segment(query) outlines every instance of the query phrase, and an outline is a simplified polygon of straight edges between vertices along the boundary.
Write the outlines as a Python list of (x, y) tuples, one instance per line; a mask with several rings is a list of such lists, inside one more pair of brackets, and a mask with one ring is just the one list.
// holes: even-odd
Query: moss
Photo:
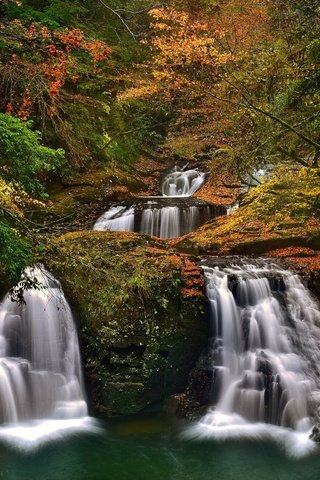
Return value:
[(77, 315), (85, 365), (92, 388), (95, 409), (104, 415), (127, 414), (137, 412), (149, 404), (159, 401), (169, 394), (181, 391), (185, 388), (188, 375), (207, 339), (207, 327), (200, 314), (203, 306), (203, 287), (199, 268), (185, 255), (178, 255), (168, 248), (164, 242), (153, 240), (146, 236), (123, 232), (99, 232), (88, 231), (67, 234), (52, 241), (45, 255), (45, 264), (59, 279)]
[(228, 217), (219, 218), (206, 224), (195, 232), (175, 242), (175, 245), (184, 250), (220, 254), (260, 254), (273, 249), (284, 248), (291, 246), (312, 246), (319, 249), (320, 243), (320, 178), (319, 171), (303, 168), (298, 170), (279, 169), (270, 180), (261, 186), (254, 188), (247, 194), (242, 203), (241, 208)]
[(127, 414), (134, 414), (138, 410), (142, 410), (145, 406), (145, 401), (143, 397), (144, 389), (144, 383), (135, 383), (131, 382), (117, 383), (107, 381), (103, 389), (102, 398), (102, 407), (101, 412), (107, 416), (111, 414), (121, 414), (124, 412)]
[(102, 169), (64, 179), (63, 183), (54, 184), (49, 187), (50, 199), (48, 206), (48, 212), (60, 217), (69, 216), (74, 217), (74, 220), (81, 218), (87, 211), (93, 205), (109, 200), (122, 200), (123, 193), (127, 199), (129, 190), (132, 192), (138, 192), (146, 189), (145, 183), (141, 180), (133, 175), (115, 168), (106, 168)]
[(91, 228), (94, 221), (107, 206), (115, 202), (123, 201), (138, 194), (141, 195), (149, 195), (156, 194), (158, 190), (158, 177), (166, 165), (155, 161), (147, 156), (142, 158), (136, 164), (136, 166), (126, 170), (121, 169), (113, 165), (107, 166), (88, 172), (67, 177), (64, 178), (62, 182), (53, 183), (48, 186), (49, 196), (49, 200), (45, 214), (46, 218), (53, 216), (65, 220), (67, 230), (83, 228)]

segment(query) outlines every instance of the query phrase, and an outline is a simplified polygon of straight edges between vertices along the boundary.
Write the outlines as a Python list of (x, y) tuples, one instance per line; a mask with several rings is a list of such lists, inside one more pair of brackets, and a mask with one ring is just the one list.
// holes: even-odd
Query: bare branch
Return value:
[[(320, 150), (320, 144), (319, 144), (305, 135), (294, 127), (274, 114), (255, 105), (253, 102), (243, 95), (244, 100), (245, 100), (250, 108), (268, 117), (273, 120), (282, 125), (287, 129), (291, 131), (306, 142), (307, 143), (313, 146), (316, 150)], [(241, 105), (247, 108), (249, 108), (244, 104), (239, 104)]]
[(99, 1), (104, 7), (105, 8), (110, 11), (116, 16), (118, 17), (118, 18), (125, 27), (126, 29), (130, 34), (133, 38), (135, 40), (137, 40), (138, 35), (137, 35), (133, 32), (128, 24), (123, 18), (121, 14), (116, 10), (112, 8), (103, 1), (105, 0), (99, 0)]
[(122, 23), (135, 41), (139, 37), (141, 37), (141, 33), (138, 34), (134, 33), (128, 22), (124, 19), (123, 15), (126, 14), (132, 15), (130, 16), (141, 15), (148, 12), (153, 9), (162, 7), (166, 4), (162, 3), (148, 6), (149, 7), (142, 8), (135, 10), (123, 8), (113, 8), (108, 5), (104, 0), (99, 0), (100, 4), (105, 8), (115, 15)]

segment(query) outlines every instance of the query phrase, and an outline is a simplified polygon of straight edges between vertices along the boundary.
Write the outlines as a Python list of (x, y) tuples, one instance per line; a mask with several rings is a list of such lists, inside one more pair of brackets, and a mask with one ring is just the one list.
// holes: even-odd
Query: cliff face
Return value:
[(90, 232), (70, 233), (52, 241), (43, 260), (47, 268), (59, 279), (78, 320), (80, 341), (82, 345), (83, 359), (92, 397), (92, 402), (95, 412), (107, 416), (136, 413), (151, 403), (158, 402), (173, 393), (182, 392), (186, 386), (188, 376), (207, 340), (207, 326), (202, 315), (204, 297), (202, 279), (198, 267), (185, 255), (176, 254), (166, 246), (164, 242), (152, 240), (148, 237), (124, 232)]

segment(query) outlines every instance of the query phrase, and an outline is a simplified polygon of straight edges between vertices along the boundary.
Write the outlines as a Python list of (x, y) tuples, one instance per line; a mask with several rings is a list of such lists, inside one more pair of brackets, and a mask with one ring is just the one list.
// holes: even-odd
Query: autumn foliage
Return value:
[(29, 118), (34, 109), (43, 116), (53, 116), (59, 113), (59, 97), (66, 82), (76, 83), (79, 78), (78, 67), (78, 56), (84, 53), (88, 56), (92, 63), (92, 70), (96, 69), (99, 63), (105, 60), (110, 56), (111, 50), (103, 41), (87, 39), (80, 29), (66, 29), (59, 31), (51, 31), (45, 26), (37, 25), (36, 23), (26, 26), (20, 21), (16, 20), (0, 26), (2, 35), (7, 43), (7, 51), (2, 53), (2, 64), (0, 68), (0, 76), (2, 87), (6, 93), (2, 101), (6, 112), (17, 116), (24, 120)]
[(203, 12), (195, 17), (189, 12), (167, 7), (154, 9), (149, 12), (151, 19), (151, 36), (143, 42), (149, 46), (153, 54), (150, 64), (150, 77), (128, 92), (127, 97), (159, 92), (166, 93), (166, 95), (177, 96), (183, 90), (194, 95), (218, 87), (227, 72), (234, 68), (241, 62), (245, 61), (248, 54), (248, 50), (266, 35), (267, 10), (258, 2), (251, 2), (250, 5), (242, 0), (236, 0), (232, 2), (226, 2), (226, 6), (217, 10), (215, 14), (208, 15)]
[[(146, 97), (155, 103), (164, 101), (177, 117), (173, 136), (194, 137), (195, 143), (204, 137), (211, 138), (214, 146), (229, 149), (226, 159), (227, 168), (235, 169), (240, 180), (251, 170), (266, 163), (296, 162), (301, 165), (317, 167), (320, 156), (319, 152), (317, 112), (319, 107), (318, 76), (319, 45), (315, 28), (316, 18), (303, 17), (305, 10), (301, 2), (297, 1), (294, 7), (278, 0), (264, 1), (227, 0), (215, 2), (215, 7), (192, 9), (189, 1), (174, 2), (175, 6), (157, 8), (148, 12), (151, 18), (150, 33), (143, 42), (150, 48), (151, 60), (140, 68), (140, 72), (120, 98), (126, 100)], [(307, 24), (313, 27), (307, 30)]]

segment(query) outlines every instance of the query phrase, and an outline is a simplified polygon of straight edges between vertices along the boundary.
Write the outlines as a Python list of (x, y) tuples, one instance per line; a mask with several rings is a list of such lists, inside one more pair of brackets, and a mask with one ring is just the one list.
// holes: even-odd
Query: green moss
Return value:
[[(128, 382), (122, 383), (116, 383), (106, 382), (103, 392), (102, 400), (103, 402), (102, 412), (106, 415), (115, 414), (122, 414), (124, 411), (128, 414), (134, 414), (138, 410), (142, 410), (145, 406), (145, 402), (143, 398), (144, 387), (144, 383), (132, 383)], [(107, 407), (112, 405), (112, 410)]]
[[(200, 315), (203, 307), (203, 296), (199, 281), (200, 272), (187, 256), (178, 255), (167, 248), (165, 242), (152, 240), (146, 236), (129, 233), (91, 231), (70, 233), (52, 241), (44, 260), (46, 265), (60, 280), (68, 298), (77, 314), (85, 364), (94, 393), (94, 403), (97, 410), (107, 415), (134, 413), (174, 392), (181, 391), (185, 388), (188, 375), (207, 339), (206, 325)], [(193, 287), (192, 278), (196, 281)]]
[(310, 246), (319, 247), (320, 223), (320, 176), (318, 171), (314, 169), (287, 170), (283, 168), (275, 172), (270, 180), (264, 184), (251, 190), (245, 197), (240, 209), (236, 211), (230, 216), (216, 219), (206, 224), (195, 232), (176, 242), (177, 246), (182, 249), (200, 252), (224, 254), (224, 253), (247, 254), (261, 253), (280, 248), (285, 248), (289, 246)]
[(80, 220), (94, 209), (95, 205), (112, 201), (120, 201), (126, 199), (130, 196), (129, 192), (136, 193), (146, 190), (147, 186), (137, 175), (112, 167), (107, 167), (82, 174), (78, 174), (64, 179), (63, 183), (53, 184), (49, 186), (50, 202), (47, 209), (48, 213), (61, 217), (70, 217), (69, 222)]

